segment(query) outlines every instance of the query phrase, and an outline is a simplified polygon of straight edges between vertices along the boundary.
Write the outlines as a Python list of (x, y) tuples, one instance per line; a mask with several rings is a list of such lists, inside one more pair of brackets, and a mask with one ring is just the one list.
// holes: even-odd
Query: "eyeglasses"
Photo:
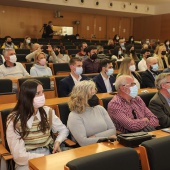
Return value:
[(170, 83), (170, 82), (164, 82), (166, 83)]
[(128, 84), (124, 85), (121, 86), (128, 86), (132, 87), (136, 85), (137, 84), (133, 82), (133, 83)]

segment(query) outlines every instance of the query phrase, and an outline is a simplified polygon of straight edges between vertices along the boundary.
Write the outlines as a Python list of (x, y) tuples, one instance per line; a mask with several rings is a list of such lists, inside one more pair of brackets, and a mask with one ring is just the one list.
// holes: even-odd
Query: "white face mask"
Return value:
[(129, 68), (130, 71), (134, 72), (136, 70), (136, 66), (135, 65), (131, 65)]
[(44, 106), (45, 102), (45, 98), (44, 94), (41, 96), (34, 97), (33, 104), (34, 108), (38, 109), (39, 108), (43, 106)]
[(75, 74), (80, 75), (82, 74), (83, 70), (83, 68), (81, 67), (76, 67)]
[(27, 44), (28, 44), (32, 41), (28, 39), (26, 40)]
[(118, 51), (118, 55), (121, 55), (122, 53), (122, 51)]
[(10, 60), (8, 60), (12, 63), (16, 63), (17, 59), (16, 55), (14, 54), (15, 55), (11, 55), (9, 56)]

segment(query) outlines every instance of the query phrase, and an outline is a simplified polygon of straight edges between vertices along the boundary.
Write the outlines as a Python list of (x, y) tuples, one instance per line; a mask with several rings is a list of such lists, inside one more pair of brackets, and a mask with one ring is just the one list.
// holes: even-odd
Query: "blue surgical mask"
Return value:
[(114, 70), (113, 68), (109, 69), (108, 70), (106, 73), (107, 76), (109, 76), (113, 74)]
[(83, 70), (83, 68), (81, 67), (76, 67), (75, 74), (80, 75), (82, 74)]
[(135, 84), (135, 86), (130, 87), (130, 91), (129, 95), (133, 98), (135, 98), (138, 94), (138, 88)]
[(152, 69), (153, 71), (157, 71), (159, 67), (158, 64), (154, 64), (153, 66), (152, 64)]

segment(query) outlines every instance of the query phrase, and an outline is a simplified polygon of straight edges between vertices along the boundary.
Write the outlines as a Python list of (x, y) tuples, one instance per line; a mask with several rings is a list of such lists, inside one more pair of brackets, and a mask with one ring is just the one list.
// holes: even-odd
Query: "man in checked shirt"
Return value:
[(118, 94), (114, 96), (112, 100), (109, 102), (108, 107), (108, 112), (110, 116), (116, 127), (116, 129), (124, 133), (134, 132), (145, 131), (150, 131), (155, 130), (155, 127), (159, 126), (158, 120), (156, 116), (148, 109), (143, 101), (138, 95), (138, 89), (134, 80), (131, 76), (126, 75), (122, 75), (116, 79), (115, 85), (116, 91), (117, 89)]

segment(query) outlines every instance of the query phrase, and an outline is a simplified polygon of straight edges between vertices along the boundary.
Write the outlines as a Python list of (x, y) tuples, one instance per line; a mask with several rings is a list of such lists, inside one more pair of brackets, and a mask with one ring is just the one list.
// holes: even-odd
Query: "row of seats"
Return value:
[(81, 170), (96, 169), (101, 170), (105, 169), (109, 170), (113, 169), (120, 170), (124, 170), (128, 169), (132, 170), (139, 170), (140, 163), (139, 162), (141, 161), (142, 166), (142, 170), (169, 170), (170, 168), (169, 160), (170, 148), (169, 142), (170, 140), (170, 136), (166, 136), (168, 137), (163, 137), (158, 139), (154, 139), (147, 141), (143, 142), (140, 146), (140, 159), (139, 161), (139, 157), (137, 153), (134, 149), (130, 148), (121, 148), (107, 151), (80, 158), (78, 158), (67, 163), (65, 167), (65, 170)]
[[(170, 137), (168, 136), (163, 138), (151, 140), (152, 141), (147, 141), (141, 144), (140, 149), (140, 156), (142, 165), (142, 169), (147, 170), (162, 170), (169, 169), (170, 167), (169, 163), (168, 162), (168, 157), (170, 150), (169, 145)], [(117, 167), (116, 169), (124, 170), (125, 169), (133, 167), (132, 169), (137, 170), (139, 167), (139, 160), (138, 155), (135, 150), (131, 151), (133, 149), (126, 148), (121, 149), (123, 150), (115, 149), (118, 151), (114, 152), (113, 151), (108, 153), (106, 152), (101, 155), (99, 155), (104, 159), (100, 160), (106, 161), (105, 156), (103, 157), (102, 155), (109, 154), (107, 158), (110, 159), (113, 157), (109, 156), (111, 154), (116, 154), (117, 152), (122, 153), (120, 156), (126, 160), (130, 158), (130, 162), (128, 165), (128, 162), (124, 168), (124, 164), (120, 166), (114, 164), (114, 167), (118, 166)], [(49, 106), (55, 109), (56, 113), (64, 124), (66, 125), (67, 123), (68, 115), (70, 111), (69, 112), (68, 104), (66, 103), (62, 103), (54, 106)], [(6, 129), (6, 124), (5, 124), (7, 117), (12, 109), (7, 109), (0, 112), (0, 124), (2, 140), (2, 144), (8, 149), (9, 149), (6, 142), (6, 133), (5, 135)], [(79, 159), (72, 161), (67, 164), (67, 168), (72, 168), (73, 163), (76, 167), (78, 163), (81, 168), (85, 167), (90, 170), (92, 165), (91, 164), (95, 162), (93, 161), (91, 162), (90, 160), (99, 156), (95, 155), (93, 155), (89, 157), (82, 158), (83, 160)], [(127, 154), (131, 152), (133, 153), (132, 155), (136, 155), (132, 160), (131, 154), (128, 157)], [(89, 167), (86, 167), (84, 163), (83, 162), (86, 160), (86, 165), (89, 160), (90, 162), (87, 166)], [(147, 93), (143, 94), (146, 95), (146, 99), (148, 100), (148, 95)], [(119, 155), (116, 155), (117, 159), (120, 161), (121, 158), (117, 157)], [(155, 94), (149, 94), (150, 97)], [(93, 166), (97, 166), (96, 162)], [(126, 153), (126, 155), (124, 151), (128, 152)], [(84, 164), (80, 165), (82, 162)], [(125, 155), (126, 159), (124, 157)], [(136, 167), (135, 169), (133, 168)], [(72, 170), (74, 169), (69, 169)]]

